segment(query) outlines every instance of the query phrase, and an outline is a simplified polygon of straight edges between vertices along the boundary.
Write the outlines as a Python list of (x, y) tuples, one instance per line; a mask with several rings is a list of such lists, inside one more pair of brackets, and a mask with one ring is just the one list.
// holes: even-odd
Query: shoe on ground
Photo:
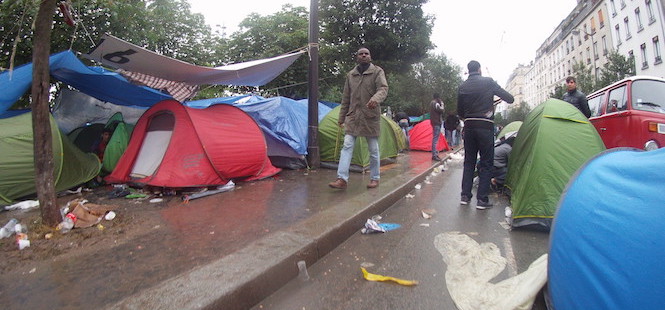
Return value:
[(329, 187), (337, 189), (346, 189), (347, 185), (347, 183), (344, 179), (338, 178), (333, 182), (329, 183)]
[(371, 181), (367, 184), (367, 188), (375, 188), (379, 186), (379, 180), (369, 180)]
[(460, 203), (462, 205), (468, 205), (470, 201), (470, 198), (469, 198), (465, 196), (461, 196)]
[(491, 208), (494, 205), (488, 201), (484, 201), (478, 200), (476, 205), (476, 209), (481, 210), (483, 210)]
[(437, 155), (433, 155), (432, 158), (432, 160), (439, 161), (441, 161), (441, 158)]

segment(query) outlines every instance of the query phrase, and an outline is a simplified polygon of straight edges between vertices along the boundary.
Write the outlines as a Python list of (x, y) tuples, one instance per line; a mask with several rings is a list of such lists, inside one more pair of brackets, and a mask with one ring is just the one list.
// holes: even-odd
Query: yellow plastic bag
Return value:
[(397, 283), (401, 285), (409, 286), (413, 286), (418, 284), (418, 282), (413, 280), (405, 280), (392, 277), (388, 276), (385, 276), (374, 274), (367, 272), (365, 268), (361, 267), (361, 269), (363, 273), (364, 278), (369, 281), (392, 281)]

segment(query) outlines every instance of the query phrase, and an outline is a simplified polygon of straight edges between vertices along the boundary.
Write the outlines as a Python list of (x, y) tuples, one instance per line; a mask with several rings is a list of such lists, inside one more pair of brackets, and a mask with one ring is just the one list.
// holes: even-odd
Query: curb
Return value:
[[(450, 154), (459, 152), (453, 149), (441, 162), (433, 163), (430, 168), (404, 182), (404, 178), (397, 178), (391, 181), (404, 183), (388, 185), (395, 188), (368, 205), (356, 211), (344, 210), (340, 207), (332, 208), (317, 214), (293, 228), (277, 232), (249, 244), (241, 250), (201, 267), (167, 280), (151, 288), (147, 288), (136, 295), (130, 296), (106, 308), (114, 309), (249, 309), (282, 287), (298, 275), (297, 262), (303, 260), (309, 265), (313, 264), (358, 231), (371, 216), (383, 212), (414, 189), (415, 185), (423, 181), (438, 166), (450, 158)], [(329, 223), (331, 218), (340, 218), (339, 224), (332, 227), (326, 227), (321, 224), (324, 219)]]

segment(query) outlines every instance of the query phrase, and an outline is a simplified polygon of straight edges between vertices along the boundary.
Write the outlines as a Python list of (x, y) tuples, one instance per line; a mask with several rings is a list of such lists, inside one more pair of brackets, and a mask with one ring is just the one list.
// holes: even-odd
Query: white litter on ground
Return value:
[(467, 235), (456, 232), (441, 233), (435, 237), (434, 244), (437, 249), (442, 255), (447, 266), (445, 275), (446, 285), (453, 300), (459, 310), (486, 309), (494, 310), (505, 309), (527, 310), (531, 309), (536, 296), (547, 280), (547, 254), (543, 255), (534, 261), (525, 272), (494, 284), (489, 282), (502, 272), (506, 266), (507, 260), (502, 256), (498, 247), (492, 243), (484, 243), (480, 244)]

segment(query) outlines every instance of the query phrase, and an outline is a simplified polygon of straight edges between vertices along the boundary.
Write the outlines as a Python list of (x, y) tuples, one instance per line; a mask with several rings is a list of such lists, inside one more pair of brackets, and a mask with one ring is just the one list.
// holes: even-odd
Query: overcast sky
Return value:
[[(500, 85), (504, 86), (509, 76), (518, 64), (527, 64), (534, 59), (537, 49), (567, 15), (572, 11), (576, 4), (576, 0), (537, 1), (531, 0), (506, 0), (502, 1), (490, 0), (462, 1), (431, 0), (424, 7), (425, 12), (436, 17), (431, 41), (436, 45), (436, 53), (443, 53), (465, 70), (467, 62), (473, 59), (482, 63), (483, 75), (493, 77)], [(254, 0), (232, 1), (206, 0), (189, 0), (193, 13), (202, 13), (213, 28), (217, 25), (226, 27), (227, 34), (234, 32), (241, 21), (250, 13), (257, 13), (261, 15), (268, 15), (279, 11), (283, 4), (290, 3), (296, 6), (303, 6), (309, 9), (310, 0)]]

